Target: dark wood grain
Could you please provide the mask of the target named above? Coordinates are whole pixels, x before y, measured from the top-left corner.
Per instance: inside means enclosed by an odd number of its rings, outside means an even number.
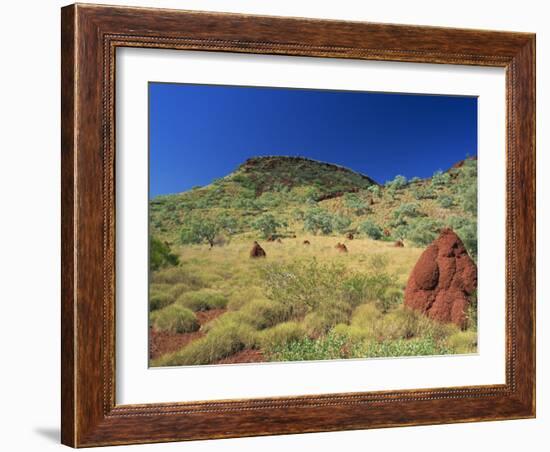
[[[85,5],[72,5],[62,9],[62,443],[76,447],[258,435],[523,418],[535,416],[535,38],[532,34],[254,16]],[[115,402],[115,228],[115,208],[114,73],[116,48],[125,46],[378,60],[505,67],[506,71],[507,132],[506,303],[506,383],[502,385],[202,402],[119,406]]]

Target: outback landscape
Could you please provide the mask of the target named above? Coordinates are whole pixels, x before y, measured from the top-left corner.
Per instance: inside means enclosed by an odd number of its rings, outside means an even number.
[[[477,159],[467,158],[424,178],[396,176],[382,184],[366,175],[341,166],[304,157],[266,156],[249,158],[224,177],[180,193],[154,196],[150,200],[149,365],[166,366],[437,355],[475,353],[477,349]]]

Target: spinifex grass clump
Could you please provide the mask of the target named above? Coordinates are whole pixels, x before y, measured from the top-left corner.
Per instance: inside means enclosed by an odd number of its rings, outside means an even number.
[[[152,362],[153,366],[180,365],[189,365],[210,364],[214,363],[218,360],[231,355],[246,347],[250,348],[255,346],[256,342],[256,332],[251,326],[240,321],[238,317],[226,316],[217,321],[215,326],[211,328],[205,336],[191,343],[177,352],[168,354]]]
[[[222,293],[212,289],[201,289],[196,291],[184,292],[176,301],[176,303],[192,310],[193,311],[206,311],[206,310],[223,308],[227,305],[227,300]]]
[[[156,331],[172,333],[187,333],[197,331],[200,326],[194,313],[190,309],[174,304],[157,311],[154,319],[153,326]]]

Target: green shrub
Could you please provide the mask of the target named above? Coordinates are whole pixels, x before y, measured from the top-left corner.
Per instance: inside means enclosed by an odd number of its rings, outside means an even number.
[[[170,246],[156,238],[151,236],[150,241],[149,255],[150,267],[152,271],[157,270],[163,267],[174,266],[178,264],[179,260],[177,255],[171,252]]]
[[[376,197],[380,197],[381,195],[381,189],[379,185],[375,184],[373,184],[367,188],[367,192],[368,192],[374,196]]]
[[[410,339],[408,340],[402,339],[394,341],[372,342],[368,343],[363,349],[361,353],[365,358],[388,357],[420,356],[441,355],[453,353],[450,349],[444,345],[438,343],[429,336],[424,338]]]
[[[281,303],[289,308],[292,317],[297,317],[317,309],[322,305],[329,305],[342,300],[342,283],[346,274],[346,268],[338,264],[320,264],[314,259],[309,260],[298,260],[287,264],[273,263],[262,267],[260,272],[268,298]]]
[[[281,227],[286,226],[285,222],[278,219],[270,213],[265,213],[257,218],[252,224],[252,227],[257,230],[261,233],[263,238],[266,238],[277,233],[277,232]]]
[[[429,218],[419,218],[411,221],[405,230],[405,237],[418,246],[427,246],[437,237],[443,225],[440,220]]]
[[[351,225],[351,220],[344,216],[331,213],[318,207],[314,207],[305,212],[304,217],[304,230],[311,233],[316,234],[320,233],[326,235],[330,234],[335,230],[339,232],[344,232]]]
[[[447,195],[440,195],[438,199],[438,204],[442,207],[447,209],[453,206],[454,202],[452,197]]]
[[[377,299],[376,302],[377,307],[382,311],[380,312],[386,313],[403,301],[403,290],[393,287],[389,287],[383,291]]]
[[[173,334],[178,333],[185,333],[197,331],[200,326],[194,313],[190,310],[182,306],[176,304],[172,304],[158,311],[155,316],[153,325],[156,331],[168,332]]]
[[[355,214],[359,216],[367,213],[371,210],[369,206],[366,201],[354,193],[345,193],[343,197],[345,207],[354,211]]]
[[[407,178],[401,175],[397,175],[393,180],[389,181],[385,184],[387,188],[398,189],[404,188],[407,184]]]
[[[379,240],[383,237],[383,232],[381,228],[375,223],[369,220],[368,220],[361,223],[358,228],[360,232],[365,234],[370,238],[375,240]]]
[[[343,281],[342,285],[344,300],[348,302],[350,306],[355,307],[362,303],[366,301],[367,289],[368,277],[364,274],[358,273],[350,276]]]
[[[438,170],[433,174],[431,182],[432,186],[437,187],[448,185],[450,181],[450,177],[449,173]]]
[[[177,299],[177,303],[190,309],[193,311],[207,311],[205,310],[224,308],[227,304],[227,300],[221,292],[211,289],[200,289],[200,290],[184,293]]]
[[[321,233],[325,235],[331,234],[335,228],[335,216],[329,212],[318,207],[315,207],[308,210],[304,215],[304,230],[311,233],[316,234]]]
[[[433,189],[429,186],[423,187],[419,186],[419,187],[412,189],[411,193],[412,193],[413,197],[418,200],[427,199],[432,199],[435,197],[435,193]]]
[[[371,272],[365,277],[367,278],[366,282],[365,299],[371,301],[377,301],[381,299],[386,296],[386,291],[396,284],[396,277],[385,272]]]
[[[407,218],[412,218],[416,217],[420,215],[419,206],[415,203],[404,203],[406,204],[401,204],[398,208],[393,211],[393,215],[394,219],[399,220],[403,220]]]
[[[306,337],[277,346],[270,350],[269,356],[272,361],[295,361],[318,360],[343,359],[344,358],[355,357],[355,347],[351,346],[348,340],[345,336],[334,334],[330,334],[326,336],[316,339],[311,339]]]
[[[334,215],[332,221],[333,225],[333,229],[340,233],[344,233],[348,229],[351,224],[351,220],[347,217],[340,215]]]

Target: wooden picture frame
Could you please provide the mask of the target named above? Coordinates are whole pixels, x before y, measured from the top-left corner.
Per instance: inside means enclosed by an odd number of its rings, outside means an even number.
[[[62,8],[62,361],[62,443],[76,447],[375,428],[397,426],[527,418],[535,417],[535,34],[257,16],[75,4]],[[503,67],[506,71],[506,383],[501,385],[336,394],[309,396],[119,406],[115,402],[115,152],[114,116],[115,56],[116,47],[137,47],[338,58]]]

